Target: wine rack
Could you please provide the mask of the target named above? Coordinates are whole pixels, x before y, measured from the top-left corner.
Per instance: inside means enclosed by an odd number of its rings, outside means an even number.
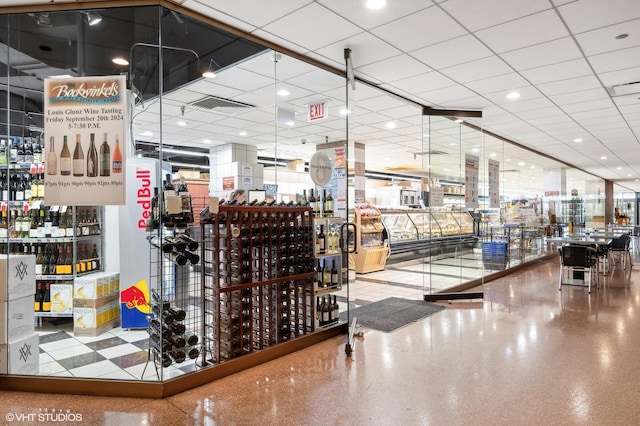
[[[216,363],[257,351],[314,331],[314,264],[313,243],[314,239],[313,212],[310,207],[284,206],[233,206],[220,205],[217,213],[203,214],[200,218],[202,241],[202,288],[204,300],[204,311],[202,328],[204,332],[204,349],[209,362]]]

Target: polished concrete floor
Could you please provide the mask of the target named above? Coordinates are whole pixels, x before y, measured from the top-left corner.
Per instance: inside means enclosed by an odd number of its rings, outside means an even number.
[[[343,337],[334,338],[296,353],[163,400],[12,393],[0,391],[0,409],[7,425],[35,418],[76,420],[64,424],[117,425],[308,425],[324,424],[357,425],[483,425],[546,424],[633,425],[640,423],[640,361],[640,264],[629,272],[617,267],[610,276],[601,277],[601,288],[589,295],[584,287],[566,286],[557,291],[559,264],[548,260],[484,285],[485,301],[463,301],[449,304],[447,309],[390,333],[365,330],[363,338],[357,338],[352,358],[345,358]]]

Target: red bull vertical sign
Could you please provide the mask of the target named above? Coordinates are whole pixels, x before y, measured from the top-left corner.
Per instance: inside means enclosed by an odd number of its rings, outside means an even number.
[[[127,111],[126,94],[126,79],[124,75],[114,76],[44,79],[45,180],[45,205],[122,205],[125,201],[126,140],[125,135]]]

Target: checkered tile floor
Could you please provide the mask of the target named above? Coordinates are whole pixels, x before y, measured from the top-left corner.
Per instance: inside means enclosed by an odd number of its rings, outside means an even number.
[[[124,330],[118,327],[95,337],[74,337],[71,322],[58,320],[51,322],[45,320],[42,326],[35,328],[40,336],[40,368],[39,375],[48,376],[83,377],[128,380],[147,380],[151,381],[164,380],[193,371],[197,368],[195,360],[188,360],[180,364],[175,364],[167,368],[160,367],[157,374],[153,361],[148,361],[148,333],[144,330]]]

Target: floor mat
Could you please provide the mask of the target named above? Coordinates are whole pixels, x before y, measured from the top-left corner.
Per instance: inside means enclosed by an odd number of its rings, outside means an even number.
[[[365,327],[386,332],[390,332],[411,323],[419,320],[441,310],[445,309],[445,307],[419,300],[413,300],[395,297],[391,297],[350,310],[350,319],[357,318],[357,323]],[[341,314],[341,319],[346,320],[346,313],[344,313],[344,319]]]

